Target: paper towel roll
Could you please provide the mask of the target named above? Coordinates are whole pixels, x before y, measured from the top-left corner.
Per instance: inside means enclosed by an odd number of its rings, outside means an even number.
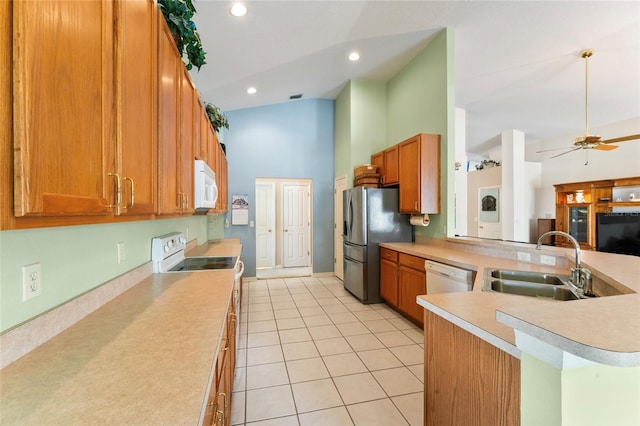
[[[423,214],[425,215],[412,215],[410,219],[410,223],[415,226],[428,226],[430,222],[430,220],[428,214]]]

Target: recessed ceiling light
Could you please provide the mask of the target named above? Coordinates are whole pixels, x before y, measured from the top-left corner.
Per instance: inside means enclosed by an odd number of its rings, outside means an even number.
[[[250,94],[255,94],[257,91],[258,90],[254,87],[250,87],[247,89],[247,93]]]
[[[234,16],[239,17],[244,16],[247,12],[247,8],[241,3],[233,3],[232,7],[230,9],[230,13]]]
[[[358,61],[360,57],[361,56],[357,53],[359,52],[354,51],[349,54],[348,59],[352,61]]]

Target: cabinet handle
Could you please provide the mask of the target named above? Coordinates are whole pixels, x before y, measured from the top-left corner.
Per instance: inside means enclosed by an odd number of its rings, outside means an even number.
[[[227,402],[227,394],[223,392],[219,392],[221,393],[218,393],[218,397],[223,396],[224,403],[222,411],[218,410],[217,411],[217,415],[218,413],[221,417],[221,423],[219,423],[223,426],[226,424],[226,420]]]
[[[116,183],[115,204],[113,204],[106,207],[110,208],[117,208],[120,206],[121,200],[121,180],[119,175],[115,173],[109,173],[108,176],[112,176],[116,178]]]
[[[130,183],[130,200],[129,202],[124,208],[128,209],[133,207],[135,203],[135,187],[134,180],[131,178],[127,177],[123,177],[123,180],[131,182]]]
[[[185,207],[183,208],[188,209],[189,207],[189,196],[188,194],[184,194],[185,196]]]
[[[417,211],[418,211],[418,203],[416,200],[414,203],[414,210]]]

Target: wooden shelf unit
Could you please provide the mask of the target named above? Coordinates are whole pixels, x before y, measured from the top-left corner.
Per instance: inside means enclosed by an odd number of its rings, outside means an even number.
[[[596,214],[611,212],[614,207],[640,207],[640,202],[614,202],[614,192],[624,187],[640,186],[640,177],[627,177],[625,178],[558,184],[554,185],[556,192],[556,222],[555,229],[569,233],[579,242],[582,249],[595,250],[597,245],[596,224]],[[560,237],[555,239],[555,245],[566,247],[572,247],[571,243],[564,238]]]

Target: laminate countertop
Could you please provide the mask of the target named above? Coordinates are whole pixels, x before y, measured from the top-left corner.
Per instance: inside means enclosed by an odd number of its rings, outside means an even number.
[[[418,297],[418,304],[503,350],[519,358],[520,352],[516,346],[514,328],[561,349],[591,361],[614,366],[640,366],[640,284],[640,257],[582,251],[582,266],[590,269],[593,274],[612,288],[625,294],[571,301],[552,301],[530,297],[483,291],[482,287],[486,268],[495,268],[568,274],[568,269],[514,260],[516,251],[534,251],[532,245],[507,244],[502,247],[513,251],[513,258],[508,258],[479,254],[481,243],[471,241],[468,246],[462,241],[454,244],[384,243],[379,245],[398,251],[476,272],[472,291],[460,293],[429,294]],[[571,265],[574,261],[574,250],[556,247],[544,247],[545,252],[566,259]],[[499,243],[488,244],[486,252],[490,253]],[[467,250],[471,245],[475,245],[472,250]]]
[[[54,424],[198,424],[208,389],[208,381],[220,344],[224,322],[233,288],[234,270],[207,271],[153,274],[50,340],[1,370],[0,407],[0,425]],[[223,240],[204,244],[187,254],[216,256],[221,255],[239,256],[241,252],[240,240]]]

